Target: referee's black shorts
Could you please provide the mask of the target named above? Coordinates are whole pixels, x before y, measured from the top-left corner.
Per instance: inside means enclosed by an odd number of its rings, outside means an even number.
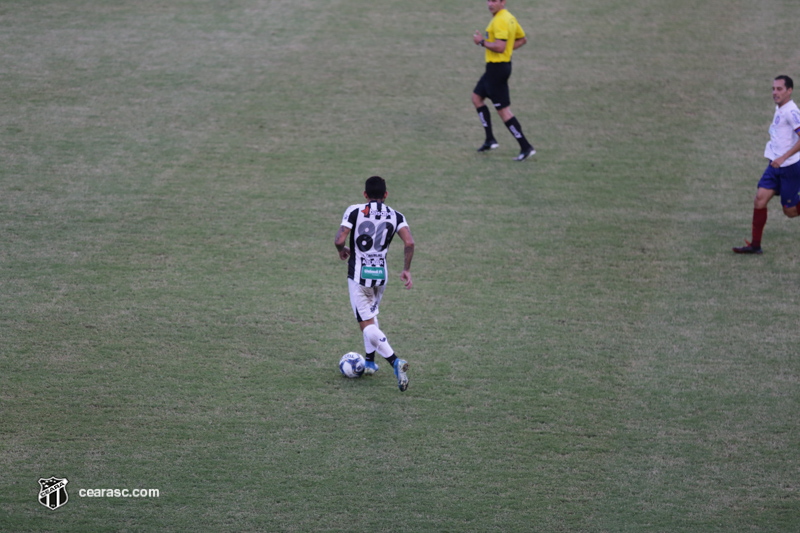
[[[502,109],[510,106],[510,98],[508,82],[512,71],[512,67],[511,62],[495,63],[487,62],[485,72],[476,85],[473,92],[483,98],[489,98],[493,103],[495,108]]]

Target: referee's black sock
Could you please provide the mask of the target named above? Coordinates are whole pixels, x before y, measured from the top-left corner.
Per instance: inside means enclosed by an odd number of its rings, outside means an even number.
[[[477,112],[485,131],[486,137],[486,142],[495,140],[493,135],[490,112],[488,106],[484,105],[478,109],[477,107]]]
[[[516,117],[513,117],[505,123],[506,126],[519,143],[521,151],[528,150],[531,146],[530,144],[523,134],[522,129]]]

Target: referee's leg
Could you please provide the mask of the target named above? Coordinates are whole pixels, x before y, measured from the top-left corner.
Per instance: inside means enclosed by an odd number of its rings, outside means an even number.
[[[498,108],[498,113],[506,126],[519,143],[521,152],[517,159],[521,161],[536,153],[533,147],[523,134],[521,126],[516,118],[511,111],[509,106],[499,109]]]
[[[485,132],[485,143],[477,150],[480,152],[494,149],[498,147],[498,144],[494,137],[491,122],[490,110],[485,104],[485,98],[473,91],[472,96],[472,101],[475,107]]]

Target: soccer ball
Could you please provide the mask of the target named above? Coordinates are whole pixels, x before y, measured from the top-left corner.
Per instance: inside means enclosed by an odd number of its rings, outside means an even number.
[[[339,367],[340,370],[343,375],[348,378],[356,378],[360,377],[364,374],[366,361],[361,354],[354,352],[350,352],[343,355],[340,360]]]

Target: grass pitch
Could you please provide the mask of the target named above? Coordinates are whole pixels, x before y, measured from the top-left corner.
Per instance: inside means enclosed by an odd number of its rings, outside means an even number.
[[[468,96],[484,65],[470,35],[488,23],[486,4],[353,1],[6,1],[0,11],[0,531],[299,531],[784,532],[800,528],[797,328],[798,226],[772,206],[761,257],[735,257],[729,249],[749,236],[751,207],[771,115],[770,80],[782,72],[800,79],[789,0],[674,2],[596,0],[507,5],[528,32],[529,44],[515,53],[511,106],[539,153],[531,161],[514,164],[517,146],[494,114],[500,150],[479,156],[482,131]],[[345,271],[331,243],[342,214],[372,173],[388,178],[390,204],[408,217],[417,244],[411,292],[393,278],[382,306],[381,323],[396,351],[410,362],[410,389],[401,395],[387,364],[374,377],[345,381],[336,368],[340,354],[363,348],[347,299]],[[37,502],[38,478],[68,477],[69,503],[52,512]],[[159,489],[159,498],[86,498],[79,489]],[[403,256],[397,249],[388,256],[396,276]]]

